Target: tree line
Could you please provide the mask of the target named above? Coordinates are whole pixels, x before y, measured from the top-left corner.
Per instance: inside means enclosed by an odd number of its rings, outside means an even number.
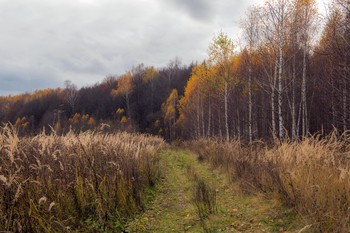
[[[209,47],[208,59],[194,68],[185,90],[185,96],[179,102],[179,118],[177,122],[181,135],[195,138],[216,136],[228,140],[232,138],[238,138],[251,142],[255,139],[281,139],[286,137],[296,139],[316,133],[328,133],[335,129],[340,133],[347,132],[349,128],[350,105],[349,98],[349,75],[350,11],[350,2],[346,0],[336,0],[329,5],[325,28],[320,32],[321,21],[315,0],[267,0],[264,5],[250,8],[242,22],[242,29],[245,41],[245,45],[240,51],[235,53],[235,46],[232,40],[224,33],[216,34]]]
[[[12,96],[0,97],[0,122],[6,123],[10,122],[23,134],[34,134],[45,129],[50,131],[52,127],[57,133],[64,133],[72,129],[78,131],[83,131],[103,126],[107,130],[113,131],[118,130],[133,132],[139,132],[153,134],[157,134],[165,136],[164,125],[162,110],[162,105],[174,88],[182,95],[183,95],[185,85],[190,76],[193,65],[186,66],[181,64],[180,60],[176,58],[170,61],[166,67],[157,69],[151,66],[139,65],[122,75],[109,75],[101,82],[91,86],[86,86],[79,89],[70,81],[65,81],[64,88],[38,90],[32,93],[28,93]]]
[[[218,137],[224,140],[235,138],[251,142],[257,139],[281,139],[286,137],[296,139],[316,133],[326,134],[336,129],[340,133],[346,133],[350,127],[350,98],[349,94],[350,82],[349,68],[350,58],[350,2],[346,0],[335,0],[329,5],[325,19],[320,18],[315,0],[266,0],[264,4],[251,7],[246,14],[241,24],[244,46],[238,47],[228,35],[222,32],[215,35],[209,46],[207,59],[203,62],[189,65],[181,65],[178,59],[169,62],[168,66],[161,68],[148,67],[139,65],[121,75],[106,77],[101,83],[79,89],[71,82],[65,82],[65,88],[40,90],[33,93],[0,98],[0,121],[13,123],[19,130],[25,133],[35,132],[49,125],[58,132],[64,132],[70,128],[85,130],[103,125],[111,129],[134,131],[161,135],[170,140],[182,138]],[[324,28],[319,27],[324,23]]]

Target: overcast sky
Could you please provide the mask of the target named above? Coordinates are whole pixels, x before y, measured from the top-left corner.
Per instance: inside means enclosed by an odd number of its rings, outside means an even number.
[[[179,57],[184,65],[194,61],[201,61],[207,57],[207,48],[214,34],[221,30],[237,40],[239,32],[239,23],[249,5],[263,2],[263,0],[118,0],[0,0],[0,95],[16,94],[51,87],[62,87],[65,80],[70,80],[79,87],[96,83],[102,80],[108,74],[121,74],[138,64],[142,63],[159,67],[166,66],[170,60]],[[324,0],[318,0],[321,5]]]

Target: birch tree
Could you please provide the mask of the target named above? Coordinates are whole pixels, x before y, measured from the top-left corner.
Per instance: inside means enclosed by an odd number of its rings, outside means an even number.
[[[230,133],[228,119],[229,118],[228,114],[228,104],[229,90],[232,80],[234,79],[233,74],[233,67],[232,63],[234,54],[234,46],[233,42],[227,35],[221,32],[216,36],[214,37],[209,47],[209,62],[213,65],[217,66],[218,76],[218,82],[222,81],[223,85],[224,112],[225,130],[225,137],[228,142],[230,139]]]
[[[307,57],[309,53],[310,47],[310,43],[313,36],[315,34],[317,18],[318,10],[317,12],[316,0],[296,0],[294,3],[294,11],[297,19],[296,23],[299,29],[300,36],[300,40],[302,51],[302,76],[301,81],[302,79],[301,88],[301,109],[302,131],[302,136],[306,136],[309,132],[309,122],[307,100]]]
[[[252,130],[252,110],[253,106],[252,97],[252,56],[256,48],[259,36],[259,15],[260,13],[258,8],[251,8],[248,13],[246,19],[243,23],[244,36],[247,41],[248,47],[248,60],[249,58],[248,65],[248,106],[249,110],[248,111],[248,130],[249,142],[251,145],[253,137]]]
[[[75,112],[76,105],[78,100],[78,93],[77,86],[70,81],[71,80],[66,80],[64,83],[65,87],[64,92],[64,96],[66,101],[70,108],[71,114],[74,114]]]
[[[166,101],[163,103],[162,107],[162,111],[164,119],[164,123],[168,126],[169,140],[174,140],[176,135],[175,132],[175,127],[176,119],[177,113],[176,115],[177,109],[178,97],[178,93],[176,89],[173,89]]]
[[[270,0],[266,2],[265,9],[265,15],[264,19],[265,25],[265,30],[267,30],[269,35],[272,42],[276,44],[278,57],[276,60],[276,63],[278,67],[277,84],[277,88],[278,126],[279,126],[278,135],[281,140],[284,136],[284,130],[285,132],[283,117],[283,89],[284,91],[283,83],[284,61],[284,49],[286,42],[288,20],[290,20],[291,10],[291,6],[289,0]]]

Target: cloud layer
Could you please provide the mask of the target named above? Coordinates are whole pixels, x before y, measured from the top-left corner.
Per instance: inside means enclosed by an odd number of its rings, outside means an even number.
[[[115,0],[0,0],[0,26],[1,30],[0,57],[0,95],[15,94],[42,88],[63,86],[64,80],[70,80],[80,86],[92,84],[102,80],[107,74],[121,74],[135,65],[142,63],[158,67],[166,65],[171,58],[180,57],[185,64],[205,58],[208,45],[215,32],[222,30],[228,33],[233,37],[239,33],[239,21],[248,6],[260,1],[226,0],[215,1],[207,0],[135,0],[131,1]]]

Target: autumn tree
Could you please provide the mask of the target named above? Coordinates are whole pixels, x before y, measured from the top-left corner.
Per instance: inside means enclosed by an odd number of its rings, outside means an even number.
[[[75,113],[76,104],[78,99],[78,93],[77,86],[70,81],[71,80],[66,80],[64,83],[65,88],[64,91],[64,97],[66,102],[70,108],[70,113],[73,114]]]
[[[150,91],[149,94],[151,99],[149,108],[150,108],[152,112],[154,108],[155,90],[155,81],[156,77],[160,74],[159,73],[153,66],[151,67],[146,68],[145,73],[143,77],[143,81],[146,83],[149,83],[150,87]]]
[[[244,36],[247,42],[248,48],[248,94],[249,98],[248,103],[249,108],[248,119],[248,127],[249,143],[251,144],[253,139],[252,126],[252,114],[253,109],[252,90],[252,66],[253,55],[257,47],[257,45],[259,38],[259,15],[260,13],[258,8],[257,8],[252,7],[248,12],[247,17],[243,22],[242,24],[244,32]]]
[[[128,72],[120,77],[119,77],[117,85],[117,88],[115,89],[111,92],[112,96],[116,96],[120,95],[124,97],[125,100],[127,117],[131,117],[130,108],[130,94],[132,90],[132,72],[130,71]]]
[[[283,95],[284,87],[283,83],[284,67],[284,62],[285,58],[284,50],[286,45],[287,37],[287,28],[291,13],[291,5],[289,0],[268,0],[265,4],[262,14],[262,21],[264,24],[262,31],[266,39],[274,46],[276,57],[275,62],[277,70],[277,101],[278,123],[278,136],[280,139],[283,138],[285,129],[284,127],[283,114]],[[273,98],[271,101],[274,102]]]
[[[213,100],[215,89],[213,85],[214,80],[214,67],[209,68],[205,61],[201,64],[197,65],[193,67],[191,76],[186,86],[185,90],[184,97],[180,99],[179,105],[179,109],[180,115],[177,125],[184,130],[187,129],[186,133],[195,138],[208,137],[212,134],[212,127],[217,127],[212,124],[213,113],[212,108]]]
[[[294,0],[294,16],[295,20],[293,22],[297,27],[298,29],[291,32],[299,35],[300,41],[300,47],[302,51],[302,59],[301,98],[301,112],[302,132],[302,136],[306,136],[309,132],[309,123],[307,99],[307,66],[308,68],[307,60],[311,47],[312,38],[315,34],[318,13],[316,4],[316,0]]]
[[[162,111],[165,125],[167,125],[168,133],[168,139],[170,140],[174,140],[176,135],[175,132],[175,126],[177,115],[177,114],[178,93],[176,89],[173,89],[166,101],[162,104]]]
[[[231,85],[234,79],[233,65],[234,49],[234,45],[232,40],[227,35],[221,32],[216,36],[214,37],[209,47],[209,61],[211,65],[217,67],[217,78],[218,86],[222,87],[224,103],[224,110],[225,130],[226,140],[229,141],[230,137],[229,123],[228,121],[229,117],[228,108],[229,90],[232,86]]]
[[[331,125],[325,121],[325,124],[338,129],[342,132],[346,132],[349,128],[350,107],[349,102],[350,97],[349,94],[350,78],[349,66],[350,54],[350,38],[349,1],[335,0],[330,4],[327,21],[319,45],[317,46],[315,55],[313,59],[315,64],[314,72],[322,82],[327,83],[327,86],[323,85],[318,88],[323,92],[317,92],[321,95],[326,95],[330,98],[324,99],[324,105],[329,107],[330,116],[327,117],[331,119]],[[316,72],[319,68],[323,72]]]

